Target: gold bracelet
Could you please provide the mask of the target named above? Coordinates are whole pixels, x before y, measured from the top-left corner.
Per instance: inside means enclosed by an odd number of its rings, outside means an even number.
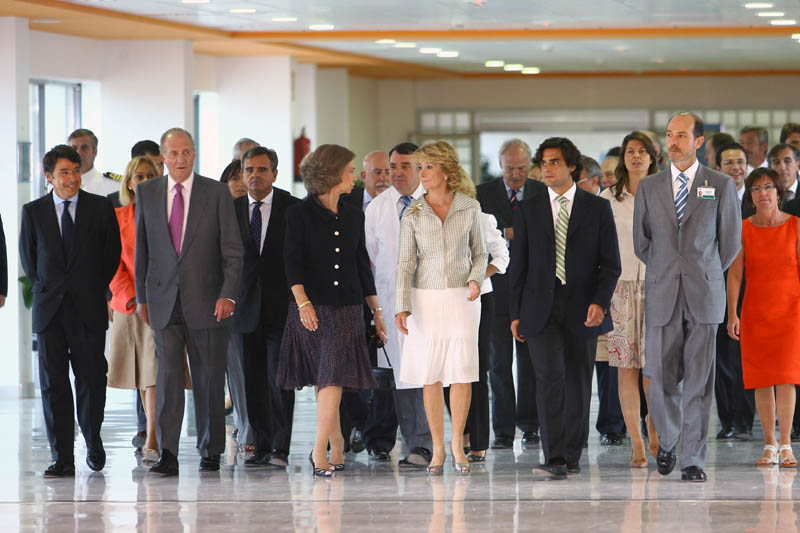
[[[302,303],[297,306],[298,311],[304,307],[305,306],[310,304],[311,302],[310,300],[306,300],[306,301]]]

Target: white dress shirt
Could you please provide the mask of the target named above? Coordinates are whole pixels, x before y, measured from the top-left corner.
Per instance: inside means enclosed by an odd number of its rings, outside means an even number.
[[[517,201],[522,201],[524,198],[524,184],[522,188],[521,186],[517,191],[516,189],[515,194]],[[509,201],[510,201],[510,193],[513,189],[504,181],[505,188],[506,192],[506,196]]]
[[[366,210],[369,204],[373,199],[373,198],[368,192],[365,187],[364,191],[362,203],[362,212],[366,212]]]
[[[563,195],[559,195],[550,188],[548,186],[548,191],[550,199],[553,219],[553,226],[555,231],[558,215],[561,209],[561,204],[558,200],[559,196],[564,196],[567,200],[565,208],[567,211],[568,217],[571,213],[571,209],[573,205],[575,193],[577,188],[574,181],[571,186]]]
[[[61,218],[63,213],[65,200],[71,202],[68,209],[69,214],[74,223],[76,219],[76,211],[78,200],[78,193],[67,199],[62,199],[53,189],[52,194],[60,233],[61,231]]]
[[[272,203],[274,195],[274,189],[271,189],[269,194],[262,200],[262,205],[260,206],[261,216],[261,233],[259,247],[259,253],[261,253],[264,243],[270,216]],[[255,204],[256,200],[248,193],[248,200],[249,204],[248,213],[248,224],[252,217],[253,211],[255,208]]]
[[[184,203],[184,209],[181,239],[181,250],[182,248],[186,230],[189,208],[190,204],[191,190],[193,184],[194,172],[192,172],[188,178],[180,184],[183,186],[182,194]],[[167,176],[168,181],[167,188],[167,223],[169,223],[172,209],[172,205],[176,192],[175,185],[177,184],[169,173]]]
[[[402,195],[395,189],[396,196],[396,200],[395,205],[396,205],[398,218],[403,210],[404,206],[402,200]],[[419,199],[425,192],[424,188],[423,188],[421,182],[411,196],[412,201],[409,205],[413,204],[415,200]]]
[[[115,192],[119,192],[120,188],[120,183],[112,179],[104,177],[102,173],[94,167],[90,170],[81,176],[81,187],[84,191],[103,196],[106,196]]]
[[[736,191],[739,201],[742,202],[743,200],[743,198],[746,187],[743,185]]]
[[[672,163],[670,166],[671,175],[672,179],[673,199],[677,198],[678,191],[681,183],[678,178],[679,174],[683,173],[687,178],[687,192],[691,192],[692,185],[698,169],[699,167],[699,161],[695,159],[695,162],[686,170],[682,172],[676,167]]]

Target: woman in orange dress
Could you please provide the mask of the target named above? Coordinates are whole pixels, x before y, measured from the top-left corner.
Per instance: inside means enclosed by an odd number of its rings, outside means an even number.
[[[764,434],[765,444],[762,456],[756,461],[759,466],[797,467],[797,462],[792,452],[790,435],[795,404],[795,384],[800,384],[800,263],[800,244],[797,218],[779,210],[779,203],[786,193],[775,170],[759,168],[751,173],[746,180],[745,200],[751,197],[757,212],[742,223],[742,249],[728,272],[727,295],[729,313],[728,332],[731,337],[740,341],[744,384],[747,389],[755,389],[755,399]],[[743,273],[746,272],[747,280],[740,320],[736,313]],[[780,447],[776,439],[775,429],[776,409],[780,433]]]

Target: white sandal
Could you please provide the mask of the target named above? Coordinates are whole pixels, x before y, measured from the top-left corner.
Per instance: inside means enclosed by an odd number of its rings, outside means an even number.
[[[779,454],[782,454],[782,452],[787,451],[789,452],[791,458],[787,457],[786,459],[780,458],[780,467],[785,468],[797,468],[797,461],[793,453],[791,445],[781,445],[779,449]]]
[[[779,463],[779,456],[778,458],[779,451],[777,447],[773,445],[767,444],[763,447],[764,453],[756,462],[757,466],[770,466],[775,465]],[[766,452],[770,452],[770,456],[766,456]]]

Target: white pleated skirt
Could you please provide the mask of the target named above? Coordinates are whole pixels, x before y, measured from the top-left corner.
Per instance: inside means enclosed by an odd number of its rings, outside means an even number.
[[[442,290],[432,289],[411,289],[411,313],[407,321],[408,334],[403,344],[400,374],[400,381],[420,386],[441,382],[444,387],[456,383],[471,383],[479,380],[478,336],[481,308],[480,298],[471,302],[467,300],[469,293],[468,288],[450,288]]]

